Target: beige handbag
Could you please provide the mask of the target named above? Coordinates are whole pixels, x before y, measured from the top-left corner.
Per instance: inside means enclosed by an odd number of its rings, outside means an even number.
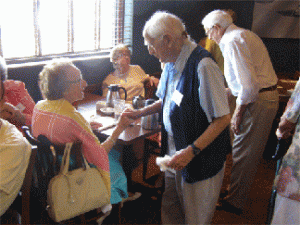
[[[86,168],[79,168],[69,172],[69,167],[70,151],[73,143],[67,143],[64,153],[59,174],[52,178],[49,184],[48,189],[47,200],[49,205],[48,214],[54,221],[58,222],[69,219],[92,210],[103,206],[110,203],[110,198],[107,190],[100,173],[97,168],[91,168],[83,156],[84,162]]]

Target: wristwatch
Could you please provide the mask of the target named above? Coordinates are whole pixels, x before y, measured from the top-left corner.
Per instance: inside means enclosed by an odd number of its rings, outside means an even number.
[[[191,146],[193,150],[193,154],[196,156],[196,155],[200,154],[201,150],[201,149],[195,146],[193,142],[191,145]]]

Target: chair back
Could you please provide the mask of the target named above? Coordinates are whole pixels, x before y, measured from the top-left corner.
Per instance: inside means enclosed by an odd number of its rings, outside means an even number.
[[[157,86],[156,88],[156,86],[152,86],[151,87],[150,82],[146,82],[144,85],[145,93],[145,99],[149,99],[154,98],[152,99],[157,99],[157,97],[155,95]],[[160,79],[161,75],[161,72],[155,72],[157,73],[149,74],[149,75],[154,77]]]
[[[33,175],[33,171],[36,159],[38,149],[37,146],[32,146],[31,155],[30,157],[28,166],[26,171],[24,181],[21,190],[22,195],[21,193],[22,208],[21,213],[22,213],[21,220],[21,224],[31,224],[30,215],[30,197],[32,182]]]
[[[30,180],[33,182],[31,190],[33,193],[33,197],[39,200],[38,204],[34,205],[33,208],[30,205],[29,197],[27,203],[28,212],[25,212],[24,220],[27,219],[25,224],[31,224],[29,212],[30,209],[36,213],[34,214],[42,214],[41,218],[35,218],[35,222],[45,223],[46,220],[51,223],[55,223],[53,222],[48,215],[47,210],[47,192],[50,181],[53,177],[59,173],[63,154],[64,154],[65,145],[59,145],[51,143],[49,139],[43,135],[39,135],[38,138],[34,138],[31,133],[29,128],[25,126],[22,127],[25,136],[29,142],[35,145],[35,160],[30,170],[33,171],[33,175],[32,175]],[[75,142],[72,146],[70,160],[70,170],[81,167],[85,167],[85,166],[81,151],[81,142]],[[103,215],[103,213],[92,214],[93,218],[90,220],[96,219]],[[80,218],[81,223],[85,223],[87,219],[85,215],[81,215]],[[22,218],[23,221],[23,215]]]

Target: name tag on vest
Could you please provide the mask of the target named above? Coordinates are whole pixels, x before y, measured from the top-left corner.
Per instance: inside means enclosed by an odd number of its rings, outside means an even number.
[[[178,104],[179,108],[183,97],[183,95],[177,90],[176,89],[172,97],[172,102],[173,100],[176,104],[177,106]]]

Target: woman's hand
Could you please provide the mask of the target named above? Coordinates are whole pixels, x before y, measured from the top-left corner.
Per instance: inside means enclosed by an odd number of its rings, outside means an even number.
[[[158,86],[159,80],[159,79],[153,76],[150,76],[150,85],[156,87]]]
[[[119,121],[118,119],[117,127],[118,127],[123,130],[134,122],[134,120],[127,116],[127,112],[132,111],[132,110],[127,108],[127,109],[124,110],[120,116]]]
[[[5,102],[0,105],[0,117],[9,121],[10,122],[15,123],[19,123],[22,125],[24,125],[26,120],[25,116],[20,112],[20,110],[11,104],[6,102]]]
[[[12,113],[8,112],[10,111],[4,110],[1,109],[0,112],[0,118],[7,120],[11,120],[13,117]]]
[[[149,76],[146,80],[142,81],[144,82],[146,87],[148,88],[153,87],[157,87],[159,82],[159,79],[153,76]]]
[[[4,119],[9,120],[13,118],[15,114],[15,111],[14,106],[11,105],[11,104],[4,102],[0,105],[0,117]]]
[[[89,122],[92,129],[93,130],[99,130],[97,129],[103,126],[103,124],[96,121],[96,117],[97,116],[93,115],[90,117],[90,121]]]
[[[99,130],[97,129],[103,126],[103,124],[95,121],[91,121],[90,124],[93,130]]]
[[[294,131],[296,124],[291,122],[284,117],[282,117],[278,126],[278,129],[276,131],[276,135],[278,139],[286,139],[290,137]]]

